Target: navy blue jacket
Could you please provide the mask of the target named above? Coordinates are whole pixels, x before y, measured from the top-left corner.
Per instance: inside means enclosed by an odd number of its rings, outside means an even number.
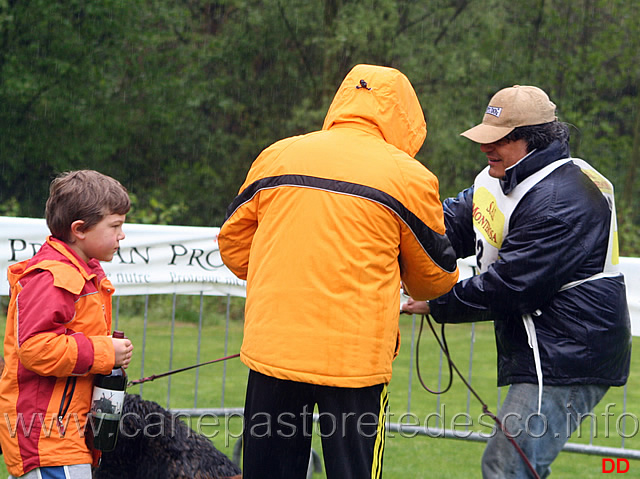
[[[628,378],[631,349],[631,330],[623,276],[587,281],[576,287],[559,292],[563,285],[602,272],[607,250],[611,214],[606,200],[591,180],[572,162],[558,168],[537,184],[523,197],[510,218],[508,233],[499,252],[499,259],[484,273],[459,282],[450,292],[430,302],[432,316],[438,323],[452,323],[494,320],[498,357],[498,386],[516,383],[537,383],[533,354],[521,318],[523,314],[540,310],[542,315],[534,317],[545,385],[590,384],[623,385]],[[445,222],[448,236],[459,258],[475,255],[475,236],[472,224],[473,187],[444,202]],[[503,192],[507,194],[522,180],[555,160],[570,157],[568,144],[556,141],[544,150],[538,150],[514,165],[500,181]]]

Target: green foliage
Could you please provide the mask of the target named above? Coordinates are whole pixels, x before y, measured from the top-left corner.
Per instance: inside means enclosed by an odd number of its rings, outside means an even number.
[[[19,215],[20,207],[18,201],[15,197],[11,197],[4,202],[0,204],[0,216],[14,216],[14,217]]]
[[[417,158],[439,176],[442,196],[449,196],[468,186],[485,163],[484,154],[458,134],[479,121],[493,92],[514,84],[535,84],[546,90],[558,106],[559,119],[572,124],[572,153],[592,163],[615,183],[619,206],[632,216],[621,221],[622,255],[633,241],[623,238],[640,226],[637,164],[640,160],[640,35],[640,11],[626,0],[537,0],[533,2],[448,0],[417,2],[405,0],[222,0],[215,2],[196,0],[13,1],[0,0],[0,205],[7,214],[41,217],[49,182],[56,173],[69,169],[94,168],[118,178],[135,196],[135,210],[130,213],[137,221],[219,226],[251,163],[262,149],[278,139],[320,128],[327,108],[344,74],[356,63],[383,64],[401,69],[414,84],[424,109],[430,133]]]
[[[175,224],[180,222],[181,216],[185,212],[186,208],[183,201],[172,203],[167,203],[158,199],[154,196],[146,197],[142,202],[135,193],[130,193],[131,205],[131,214],[128,215],[127,220],[132,223],[145,224]]]
[[[632,221],[633,217],[637,218],[637,213],[630,210],[628,206],[618,213],[619,244],[621,255],[625,256],[640,257],[640,225],[636,222]]]
[[[93,127],[94,115],[105,99],[105,88],[111,86],[106,70],[110,57],[127,28],[126,15],[123,2],[112,0],[97,3],[76,1],[56,2],[35,0],[31,2],[3,2],[0,6],[0,78],[0,147],[3,167],[0,171],[0,203],[14,195],[20,202],[22,215],[41,216],[50,180],[55,172],[87,166],[86,158],[97,145],[106,145],[110,132]],[[101,161],[108,159],[103,154]]]

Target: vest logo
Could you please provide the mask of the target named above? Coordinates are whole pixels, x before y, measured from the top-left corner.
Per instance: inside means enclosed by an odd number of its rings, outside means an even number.
[[[499,118],[503,109],[502,107],[498,107],[488,106],[485,113],[496,117]]]
[[[613,189],[611,183],[605,178],[596,171],[595,170],[582,168],[581,171],[587,176],[588,176],[604,195],[613,195]]]
[[[472,217],[475,228],[480,231],[487,242],[498,249],[502,245],[505,221],[505,217],[498,207],[496,200],[492,194],[486,188],[482,187],[474,191]]]
[[[490,216],[492,221],[495,221],[495,217],[497,210],[497,205],[492,201],[487,208],[486,211],[489,215]]]

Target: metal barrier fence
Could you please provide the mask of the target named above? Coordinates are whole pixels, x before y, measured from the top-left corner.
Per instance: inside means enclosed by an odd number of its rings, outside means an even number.
[[[640,450],[625,447],[625,439],[636,436],[639,428],[638,418],[634,413],[627,411],[628,386],[625,386],[623,392],[623,412],[617,417],[621,442],[619,447],[604,447],[593,444],[593,439],[598,434],[594,430],[595,417],[589,416],[591,423],[589,444],[581,444],[570,442],[565,445],[564,451],[584,454],[632,459],[640,459]],[[214,415],[221,418],[230,415],[238,416],[242,414],[242,406],[235,404],[229,408],[225,403],[225,391],[227,383],[227,366],[225,362],[222,366],[221,401],[221,408],[197,408],[200,371],[197,369],[195,375],[194,404],[192,408],[183,408],[171,407],[171,375],[167,381],[167,408],[182,415],[191,416]],[[440,427],[437,423],[435,428],[429,427],[427,423],[423,426],[397,422],[393,423],[389,422],[386,429],[390,432],[397,432],[413,436],[420,435],[480,442],[486,442],[489,436],[473,431],[462,431]],[[412,409],[411,401],[414,375],[416,368],[415,360],[417,317],[413,316],[411,330],[410,356],[407,389],[407,413],[411,413]],[[144,298],[144,321],[142,337],[142,344],[137,346],[136,355],[141,355],[141,376],[145,374],[145,361],[147,342],[149,307],[149,295]],[[469,355],[466,380],[473,386],[473,366],[476,325],[472,324],[470,328]],[[171,337],[169,353],[169,370],[172,370],[174,354],[174,337],[176,325],[176,294],[172,297],[171,324]],[[200,306],[198,314],[198,325],[196,362],[201,363],[203,315],[203,297],[200,295]],[[238,352],[229,350],[230,304],[231,298],[227,296],[225,321],[224,356]],[[441,386],[445,359],[441,350],[438,372],[438,390]],[[114,301],[114,323],[117,328],[120,311],[120,298],[116,297]],[[467,392],[466,413],[469,416],[471,409],[471,394]],[[498,387],[496,410],[500,407],[501,391]],[[440,411],[441,399],[438,395],[436,411]],[[144,384],[139,384],[139,394],[142,395]],[[628,420],[631,424],[631,432],[627,432]],[[313,417],[317,421],[317,414]]]

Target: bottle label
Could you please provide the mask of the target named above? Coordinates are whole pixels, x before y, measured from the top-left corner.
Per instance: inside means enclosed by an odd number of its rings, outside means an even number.
[[[101,388],[96,386],[93,390],[91,409],[92,413],[99,413],[100,416],[109,419],[109,418],[118,419],[122,414],[125,392]]]

